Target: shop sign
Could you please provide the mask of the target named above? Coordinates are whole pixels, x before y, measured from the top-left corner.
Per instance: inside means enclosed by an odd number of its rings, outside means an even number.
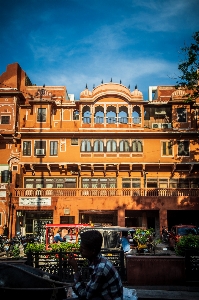
[[[0,190],[0,197],[6,197],[6,191]]]
[[[64,210],[64,214],[67,215],[71,214],[70,213],[70,209],[69,208],[65,208]]]
[[[51,197],[19,197],[19,206],[51,206]]]

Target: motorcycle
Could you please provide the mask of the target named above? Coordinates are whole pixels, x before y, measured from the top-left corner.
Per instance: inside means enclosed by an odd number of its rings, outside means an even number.
[[[6,239],[4,242],[4,252],[5,252],[7,257],[10,257],[14,255],[15,248],[19,248],[20,242],[16,237],[12,237],[14,238]]]
[[[0,252],[7,256],[8,258],[17,254],[24,253],[26,248],[29,243],[38,243],[39,241],[39,237],[33,236],[24,236],[19,232],[17,232],[15,236],[9,239],[8,238],[4,236],[0,236]]]
[[[161,238],[163,243],[168,243],[169,241],[169,233],[165,227],[162,231],[162,233]]]
[[[35,236],[28,235],[26,236],[22,236],[20,237],[22,246],[23,246],[24,252],[26,248],[29,243],[40,243],[40,241],[39,237]]]
[[[1,254],[3,252],[5,252],[4,247],[5,242],[6,240],[6,236],[0,235],[0,250]]]

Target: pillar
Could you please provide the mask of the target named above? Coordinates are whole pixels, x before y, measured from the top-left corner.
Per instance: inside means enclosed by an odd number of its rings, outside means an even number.
[[[119,208],[118,211],[118,226],[125,227],[125,209],[123,208]]]
[[[167,212],[167,210],[165,209],[160,209],[159,214],[160,223],[159,221],[160,227],[160,237],[162,232],[162,227],[164,227],[168,228]]]
[[[147,229],[147,216],[146,212],[142,212],[142,227],[146,227]]]

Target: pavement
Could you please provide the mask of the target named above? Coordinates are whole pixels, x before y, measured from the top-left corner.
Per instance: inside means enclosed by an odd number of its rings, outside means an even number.
[[[174,300],[199,300],[199,287],[179,286],[137,286],[131,287],[133,286],[124,285],[125,288],[131,289],[136,291],[137,299],[140,300],[156,299],[169,300],[167,299]]]

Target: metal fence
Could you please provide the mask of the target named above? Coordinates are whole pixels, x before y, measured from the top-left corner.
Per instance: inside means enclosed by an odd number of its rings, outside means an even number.
[[[58,277],[60,281],[70,282],[74,281],[73,275],[74,273],[72,267],[68,263],[67,257],[71,252],[60,251],[58,252],[32,252],[30,251],[27,255],[27,264],[33,267],[38,268],[45,272]],[[122,281],[126,281],[126,271],[124,257],[124,252],[121,250],[116,250],[102,249],[101,253],[111,261],[114,266],[118,271],[121,277]],[[81,272],[84,282],[88,281],[90,276],[88,266],[86,260],[81,257],[80,252],[73,251],[74,256],[75,255],[78,262],[79,271]]]

